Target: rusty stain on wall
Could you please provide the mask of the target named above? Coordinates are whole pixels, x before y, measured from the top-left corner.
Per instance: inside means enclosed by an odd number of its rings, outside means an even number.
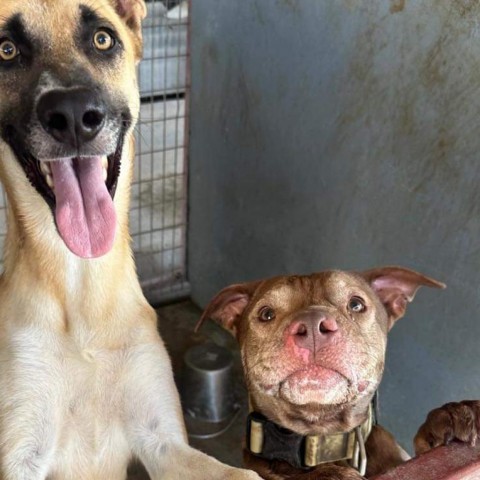
[[[277,3],[280,3],[284,5],[289,9],[294,12],[298,12],[300,9],[300,4],[299,0],[278,0]]]
[[[399,134],[407,136],[414,134],[415,130],[415,124],[414,107],[411,100],[408,98],[404,98],[402,102],[400,102],[399,109]]]
[[[255,81],[251,78],[251,74],[243,67],[243,63],[240,58],[228,57],[225,65],[224,78],[220,91],[215,90],[215,96],[211,98],[212,109],[210,111],[214,117],[218,117],[221,125],[229,125],[229,127],[223,130],[224,138],[232,137],[239,137],[243,146],[254,146],[260,150],[263,148],[262,143],[263,141],[261,133],[262,127],[257,118],[258,110],[262,103],[262,98],[256,89]],[[234,117],[231,116],[231,112],[228,107],[233,92],[238,101],[239,107]],[[239,135],[240,130],[245,133]]]
[[[390,13],[395,14],[403,11],[405,7],[406,0],[390,0]]]
[[[368,170],[386,168],[381,164],[391,165],[396,172],[396,183],[419,198],[430,195],[432,190],[441,185],[447,190],[455,190],[455,184],[461,179],[462,158],[465,154],[463,136],[470,136],[471,127],[465,128],[455,115],[476,93],[478,82],[471,74],[480,72],[473,64],[480,62],[469,58],[475,47],[471,45],[461,56],[457,55],[458,39],[467,35],[464,22],[454,21],[449,13],[454,7],[446,3],[438,11],[438,33],[431,38],[425,36],[425,25],[410,8],[405,19],[416,18],[409,25],[410,30],[403,35],[391,36],[392,20],[382,14],[381,10],[370,7],[364,14],[368,17],[368,27],[359,32],[353,42],[355,48],[348,61],[344,77],[337,82],[342,85],[345,102],[339,103],[335,134],[330,138],[329,149],[334,157],[346,144],[348,153],[359,164],[363,163],[362,155],[368,155]],[[412,48],[411,42],[412,34],[426,39],[423,48]],[[388,69],[378,68],[389,56],[392,60]],[[405,8],[405,3],[391,2],[392,6]],[[362,148],[362,144],[370,145],[368,151]],[[460,72],[456,77],[452,72]],[[423,3],[421,9],[428,7]],[[472,8],[470,4],[462,6]],[[480,8],[480,1],[475,4]]]
[[[433,45],[426,53],[425,59],[421,67],[421,74],[426,86],[430,88],[444,83],[449,73],[449,69],[446,57],[444,53],[445,43],[448,43],[447,33],[444,33],[435,41]]]
[[[206,49],[207,55],[210,60],[212,63],[216,63],[218,60],[218,49],[215,43],[211,42],[209,42],[206,47],[208,47]]]
[[[380,88],[375,72],[375,56],[382,50],[383,46],[379,40],[381,34],[382,22],[372,21],[368,28],[359,33],[355,42],[356,47],[355,53],[350,60],[346,77],[342,81],[346,92],[348,92],[349,101],[338,117],[336,122],[339,127],[340,141],[345,134],[345,127],[361,120],[366,123],[371,111],[374,110],[373,104],[380,100],[381,95]],[[377,16],[374,8],[370,8],[366,14],[373,18]],[[356,93],[361,90],[362,96]]]
[[[477,12],[477,14],[480,6],[478,0],[452,0],[451,4],[452,6],[452,10],[456,11],[461,17],[469,17]]]
[[[255,18],[258,22],[259,24],[263,25],[267,24],[266,23],[264,15],[262,8],[259,4],[259,0],[258,1],[254,1],[253,6],[253,10]]]

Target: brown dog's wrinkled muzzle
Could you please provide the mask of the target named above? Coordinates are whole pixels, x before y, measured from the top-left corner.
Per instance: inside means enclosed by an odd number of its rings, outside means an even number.
[[[354,344],[346,338],[342,320],[338,318],[335,312],[312,306],[296,314],[293,321],[285,330],[285,340],[284,353],[287,360],[285,367],[289,375],[284,380],[279,382],[279,395],[295,404],[316,402],[325,403],[333,403],[348,396],[348,389],[356,386],[358,391],[364,391],[368,381],[358,381],[361,372],[354,371],[361,365],[356,366],[349,358],[353,355],[362,356],[360,349],[353,348]],[[296,369],[293,373],[289,373],[289,364]]]
[[[252,386],[256,387],[260,393],[280,398],[296,405],[312,404],[337,404],[342,403],[365,391],[368,385],[376,389],[383,367],[383,351],[386,344],[382,341],[373,342],[365,340],[360,327],[354,324],[353,320],[333,309],[327,310],[317,306],[310,306],[297,313],[293,313],[292,320],[286,319],[283,334],[279,332],[280,341],[277,347],[275,337],[263,344],[265,350],[258,350],[244,346],[244,363]],[[381,338],[381,331],[373,332],[370,325],[365,325],[371,335]]]

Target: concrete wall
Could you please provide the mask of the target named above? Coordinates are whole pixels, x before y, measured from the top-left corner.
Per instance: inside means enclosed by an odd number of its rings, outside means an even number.
[[[216,291],[229,283],[286,272],[308,272],[330,268],[359,269],[386,264],[398,264],[414,268],[449,283],[446,292],[421,290],[407,315],[391,332],[386,372],[381,390],[381,421],[410,449],[412,436],[430,409],[447,401],[467,397],[480,398],[480,361],[477,356],[480,339],[480,182],[480,4],[473,0],[401,0],[389,1],[319,0],[193,0],[190,191],[189,274],[194,300],[203,306]]]

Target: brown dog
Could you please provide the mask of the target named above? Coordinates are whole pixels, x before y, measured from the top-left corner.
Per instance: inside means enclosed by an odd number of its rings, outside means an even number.
[[[134,131],[139,109],[136,69],[142,51],[141,22],[147,11],[144,0],[0,0],[0,177],[8,197],[8,230],[5,254],[5,270],[0,279],[0,480],[125,480],[128,464],[134,458],[143,464],[152,480],[257,479],[257,474],[229,467],[188,446],[178,395],[175,387],[169,358],[157,331],[156,314],[142,294],[132,257],[128,229],[128,211],[133,167]]]
[[[360,273],[329,271],[306,276],[282,276],[266,280],[230,286],[220,292],[207,307],[200,322],[207,318],[213,318],[235,335],[239,341],[252,412],[248,420],[247,441],[244,458],[246,465],[256,471],[265,479],[355,479],[366,473],[367,478],[385,471],[405,461],[408,456],[389,433],[375,423],[371,404],[383,373],[387,334],[396,321],[404,315],[407,306],[420,286],[444,288],[443,284],[413,271],[398,267],[386,267]]]

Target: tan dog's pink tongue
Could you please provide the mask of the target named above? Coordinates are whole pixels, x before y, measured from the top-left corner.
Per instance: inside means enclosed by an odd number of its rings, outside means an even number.
[[[92,258],[101,256],[109,252],[112,247],[115,236],[116,226],[116,215],[113,202],[103,179],[101,157],[85,157],[72,159],[59,160],[50,162],[55,190],[56,204],[55,218],[58,230],[67,247],[76,255],[83,258]]]

